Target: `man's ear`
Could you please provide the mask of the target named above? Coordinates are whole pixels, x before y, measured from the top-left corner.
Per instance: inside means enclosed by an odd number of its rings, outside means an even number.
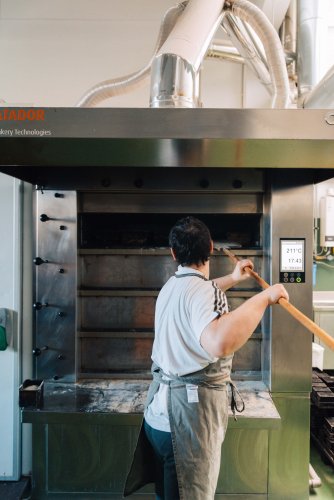
[[[173,260],[176,261],[176,257],[173,249],[172,248],[170,249]]]
[[[214,249],[213,239],[212,241],[211,239],[210,244],[210,254],[212,254]]]

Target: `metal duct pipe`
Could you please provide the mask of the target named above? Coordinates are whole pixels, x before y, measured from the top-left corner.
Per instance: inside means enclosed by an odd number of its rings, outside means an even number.
[[[106,80],[95,85],[82,96],[76,105],[78,107],[91,107],[95,106],[102,101],[117,95],[122,95],[142,86],[149,79],[152,62],[157,52],[165,41],[185,7],[185,3],[180,3],[180,4],[171,8],[166,12],[161,24],[161,25],[153,56],[149,62],[144,68],[125,76],[113,79]]]
[[[174,54],[161,54],[155,58],[152,64],[151,77],[151,88],[150,107],[156,108],[165,107],[171,107],[194,108],[201,107],[200,94],[200,71],[195,72],[193,66],[184,59]]]
[[[221,21],[225,0],[211,0],[209,9],[207,2],[200,0],[189,0],[183,13],[178,20],[167,39],[158,52],[157,56],[164,54],[174,54],[185,60],[193,66],[195,72],[198,71],[208,49],[212,39]]]
[[[237,48],[231,45],[227,45],[225,41],[214,40],[211,44],[208,50],[206,57],[209,58],[225,60],[232,62],[240,63],[244,63],[244,59],[239,52]]]
[[[297,21],[297,65],[298,85],[299,97],[308,92],[320,81],[326,70],[327,29],[328,25],[326,19],[329,5],[328,0],[298,0]]]
[[[280,40],[273,26],[265,15],[260,9],[246,0],[229,0],[225,5],[233,14],[249,24],[254,30],[259,37],[264,47],[266,55],[273,88],[272,108],[288,108],[290,101],[290,97],[289,82],[286,67],[284,54]]]
[[[222,25],[234,45],[242,56],[244,61],[256,75],[261,82],[265,87],[271,96],[273,93],[273,88],[271,78],[267,66],[263,62],[256,49],[253,42],[250,38],[248,33],[242,20],[234,16],[230,13],[226,13],[222,21]]]
[[[317,85],[308,93],[303,97],[305,98],[300,101],[301,107],[305,108],[324,109],[334,109],[334,64]]]
[[[199,88],[199,70],[212,39],[222,19],[225,0],[210,0],[210,9],[204,0],[189,0],[185,9],[175,25],[169,36],[158,52],[152,64],[150,107],[200,107]]]

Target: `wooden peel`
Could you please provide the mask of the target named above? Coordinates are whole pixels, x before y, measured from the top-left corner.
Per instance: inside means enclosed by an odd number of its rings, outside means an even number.
[[[306,328],[321,340],[325,344],[334,351],[334,339],[326,332],[283,297],[278,300],[279,305],[289,312],[290,314]],[[249,276],[253,277],[260,285],[264,289],[268,288],[270,285],[264,280],[254,271],[250,267],[246,267],[245,270]],[[236,264],[240,259],[233,254],[230,250],[223,246],[224,253]]]

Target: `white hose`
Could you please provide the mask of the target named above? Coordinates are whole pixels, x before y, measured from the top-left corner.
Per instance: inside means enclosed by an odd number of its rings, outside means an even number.
[[[186,61],[193,67],[194,72],[198,72],[213,37],[221,21],[223,14],[223,9],[225,0],[210,0],[208,7],[208,2],[204,0],[189,0],[183,15],[178,20],[167,39],[158,52],[157,56],[164,54],[172,54],[177,56]]]
[[[290,94],[289,83],[284,54],[281,42],[276,31],[264,13],[256,6],[246,0],[230,0],[225,3],[225,8],[241,19],[249,24],[254,30],[260,39],[264,47],[268,63],[269,71],[273,86],[272,108],[285,108],[289,107],[290,101]]]
[[[76,105],[76,107],[93,107],[102,101],[117,95],[123,95],[132,91],[144,85],[149,78],[152,62],[156,54],[165,41],[175,24],[180,15],[183,11],[186,3],[183,2],[178,5],[172,7],[166,12],[161,25],[153,56],[147,65],[143,68],[137,71],[122,77],[106,80],[95,85],[82,96]]]

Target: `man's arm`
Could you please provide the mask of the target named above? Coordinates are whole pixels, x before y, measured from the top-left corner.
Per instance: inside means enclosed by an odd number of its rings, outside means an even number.
[[[222,357],[233,353],[243,346],[254,331],[261,319],[268,305],[276,304],[281,297],[289,299],[288,294],[283,285],[277,284],[270,287],[247,300],[243,304],[233,311],[222,315],[214,320],[203,330],[200,340],[202,346],[212,357]]]

